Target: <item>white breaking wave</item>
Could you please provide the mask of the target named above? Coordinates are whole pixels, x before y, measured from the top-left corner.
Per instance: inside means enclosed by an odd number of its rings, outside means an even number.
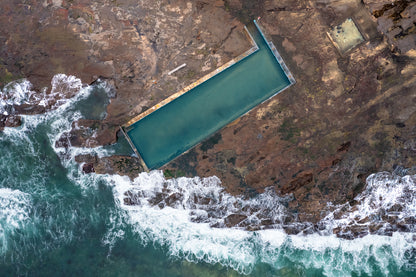
[[[282,213],[281,218],[284,218],[285,208],[281,205],[285,202],[276,196],[260,196],[254,199],[246,200],[229,195],[221,188],[219,179],[215,177],[205,178],[182,178],[166,180],[161,171],[153,171],[149,173],[142,173],[133,181],[121,176],[108,176],[108,182],[114,183],[114,190],[118,205],[126,212],[127,220],[145,242],[158,244],[167,247],[171,255],[193,261],[203,261],[211,263],[219,263],[246,274],[251,273],[257,264],[266,263],[277,269],[283,268],[290,262],[302,265],[305,269],[312,268],[321,269],[326,276],[346,276],[365,273],[371,275],[378,272],[387,276],[391,270],[409,269],[416,266],[407,258],[416,252],[416,237],[414,233],[393,232],[390,236],[370,235],[352,240],[341,239],[332,234],[322,235],[317,233],[310,235],[288,235],[276,225],[276,229],[261,230],[252,232],[237,228],[211,228],[218,223],[219,217],[208,217],[206,214],[213,210],[230,209],[222,214],[222,218],[226,218],[228,214],[235,212],[235,202],[241,207],[253,207],[256,200],[267,206],[265,199],[276,209],[276,213]],[[211,208],[195,205],[195,198],[207,198],[215,200]],[[372,191],[373,179],[386,174],[380,173],[369,177],[369,187],[366,191]],[[158,201],[164,193],[174,197],[165,197],[164,203]],[[374,197],[363,193],[359,198],[366,202],[366,197]],[[203,217],[195,223],[195,215]],[[398,178],[387,179],[391,184]],[[400,182],[414,180],[406,177]],[[328,218],[327,225],[334,226]],[[168,199],[173,200],[167,206]],[[385,202],[390,205],[389,198]]]
[[[371,275],[379,273],[388,275],[401,269],[415,269],[416,236],[412,219],[416,212],[415,191],[415,176],[398,177],[387,173],[377,173],[368,177],[366,190],[355,199],[357,203],[353,208],[346,204],[336,208],[321,222],[327,227],[325,231],[361,224],[367,228],[375,222],[386,223],[386,215],[408,225],[410,232],[391,231],[390,236],[369,235],[351,240],[342,239],[332,234],[288,235],[282,230],[282,223],[288,215],[285,205],[291,199],[278,197],[271,189],[253,199],[232,196],[224,191],[218,178],[214,176],[209,178],[180,178],[166,180],[161,171],[142,173],[132,182],[128,177],[114,176],[99,177],[95,174],[87,175],[80,172],[74,161],[75,154],[92,153],[102,156],[112,154],[101,148],[92,149],[80,148],[55,148],[55,142],[62,133],[69,130],[73,121],[81,118],[81,114],[70,107],[89,94],[89,87],[81,87],[76,79],[59,75],[52,82],[52,93],[59,93],[59,88],[68,89],[64,84],[68,80],[68,85],[80,90],[76,97],[60,101],[58,108],[43,115],[24,116],[24,125],[19,128],[6,128],[4,134],[8,136],[27,136],[27,131],[33,130],[41,123],[48,122],[51,128],[48,132],[49,142],[69,172],[68,177],[81,187],[87,189],[104,179],[112,185],[120,214],[109,214],[109,220],[112,224],[102,242],[111,246],[119,239],[124,238],[123,222],[127,221],[144,243],[166,247],[171,255],[196,262],[219,263],[246,274],[255,271],[258,264],[267,264],[276,269],[283,269],[292,265],[318,269],[328,276],[345,276],[365,273]],[[25,226],[30,219],[31,197],[23,192],[0,188],[0,235],[1,251],[6,251],[8,235]],[[18,105],[35,98],[31,93],[30,84],[24,82],[13,88],[15,94],[10,94],[11,85],[0,93],[0,112],[7,112],[9,105]],[[274,229],[258,230],[263,220],[268,221]],[[40,98],[36,98],[40,105],[49,105]],[[247,226],[253,228],[258,231],[246,231]],[[337,215],[342,208],[347,212]],[[232,228],[215,228],[228,226],[237,226]]]
[[[33,86],[29,81],[25,79],[14,81],[4,86],[3,90],[0,90],[0,114],[7,115],[11,114],[12,105],[20,105],[24,103],[28,103],[28,102],[32,96],[36,95],[36,92],[32,90]]]
[[[2,99],[7,101],[11,104],[15,104],[19,105],[20,104],[26,103],[28,102],[32,95],[36,94],[36,92],[32,90],[33,86],[28,80],[24,79],[20,79],[7,84],[4,88],[2,92]]]
[[[381,217],[384,211],[395,215],[399,220],[402,219],[416,216],[416,175],[409,175],[402,177],[386,172],[370,175],[367,179],[367,185],[365,191],[356,198],[356,201],[359,202],[358,209],[350,214],[350,216],[359,219],[370,217],[376,215]]]
[[[10,237],[17,229],[22,229],[25,225],[30,219],[29,215],[31,208],[31,199],[29,195],[18,190],[13,190],[6,188],[0,188],[0,253],[3,254],[8,250],[8,246]]]
[[[179,205],[175,208],[169,207],[160,208],[149,204],[145,200],[152,198],[154,194],[162,191],[166,185],[174,189],[188,189],[187,193],[192,194],[191,187],[214,197],[219,197],[222,189],[219,185],[219,179],[215,177],[203,179],[196,178],[192,179],[186,178],[181,178],[174,180],[165,180],[161,171],[153,171],[149,173],[142,173],[131,183],[128,177],[114,176],[108,177],[108,181],[115,184],[116,197],[120,206],[128,213],[128,220],[136,231],[146,243],[156,243],[163,246],[168,246],[172,255],[185,258],[191,261],[201,260],[213,263],[217,262],[243,272],[249,272],[256,261],[256,257],[247,243],[250,238],[250,233],[241,230],[215,229],[211,228],[208,223],[195,223],[190,220],[190,211]],[[133,189],[140,189],[144,194],[140,205],[124,205],[125,193]],[[227,198],[232,196],[223,195]]]
[[[56,74],[51,81],[51,92],[46,94],[47,88],[45,88],[40,92],[33,91],[33,85],[26,78],[8,83],[0,92],[0,114],[7,115],[13,113],[14,107],[12,106],[26,104],[42,106],[44,107],[49,106],[54,109],[67,102],[67,99],[76,95],[83,87],[80,79],[75,77],[76,76],[61,74]]]
[[[367,184],[365,190],[354,199],[356,203],[352,208],[348,203],[339,206],[321,221],[328,229],[333,229],[338,228],[343,236],[364,235],[369,233],[380,234],[390,234],[395,231],[416,232],[416,175],[407,175],[403,177],[386,172],[379,173],[370,175],[367,179]]]

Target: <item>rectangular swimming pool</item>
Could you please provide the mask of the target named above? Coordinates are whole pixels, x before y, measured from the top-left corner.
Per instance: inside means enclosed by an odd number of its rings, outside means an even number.
[[[158,168],[185,152],[223,127],[236,119],[267,99],[291,85],[290,81],[258,28],[253,25],[250,31],[259,48],[259,50],[206,81],[157,110],[153,112],[126,128],[126,132],[132,143],[149,169]]]

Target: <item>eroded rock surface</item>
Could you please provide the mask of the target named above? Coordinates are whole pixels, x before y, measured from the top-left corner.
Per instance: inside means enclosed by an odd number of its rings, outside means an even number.
[[[117,139],[117,132],[119,131],[119,127],[108,123],[104,123],[99,120],[81,119],[72,123],[72,127],[71,131],[63,133],[59,139],[55,143],[56,147],[63,147],[67,148],[71,146],[76,147],[94,147],[116,143]]]
[[[218,175],[228,191],[235,194],[255,195],[272,186],[279,194],[290,193],[295,197],[287,206],[290,211],[297,214],[299,222],[318,222],[322,217],[321,211],[325,210],[328,202],[338,204],[353,200],[364,189],[366,177],[371,173],[384,170],[393,171],[398,165],[410,169],[416,164],[416,153],[411,149],[415,139],[416,67],[416,53],[413,49],[403,54],[391,51],[390,45],[377,30],[378,26],[375,18],[366,6],[357,1],[264,1],[262,6],[253,7],[247,14],[257,13],[266,32],[272,36],[274,42],[297,81],[295,85],[257,108],[222,130],[215,136],[217,140],[207,140],[185,155],[165,167],[170,170],[182,170],[190,175],[207,176]],[[367,42],[341,57],[325,32],[353,15]],[[229,10],[244,21],[248,18],[239,11],[234,0]],[[246,1],[239,1],[241,5],[248,7]]]
[[[117,93],[107,110],[107,116],[103,121],[83,120],[74,123],[72,130],[65,133],[57,143],[59,147],[77,146],[90,147],[114,142],[118,126],[247,49],[249,45],[241,30],[243,25],[260,16],[260,23],[271,37],[297,81],[295,85],[255,109],[163,168],[171,172],[181,172],[189,176],[218,176],[228,193],[252,198],[270,187],[279,196],[288,194],[287,211],[292,217],[276,220],[265,215],[253,223],[247,224],[250,213],[238,209],[221,220],[215,227],[233,226],[252,229],[283,224],[288,232],[296,233],[300,230],[318,229],[329,201],[337,206],[347,202],[354,206],[354,198],[362,192],[368,175],[378,171],[404,169],[411,173],[416,163],[416,52],[412,43],[414,39],[414,1],[362,1],[354,0],[332,1],[325,0],[313,1],[290,0],[162,1],[103,0],[95,1],[26,1],[23,5],[17,0],[0,3],[0,43],[1,86],[14,79],[26,77],[34,84],[33,90],[38,93],[45,87],[51,92],[51,79],[56,73],[74,74],[87,84],[102,76],[112,82]],[[85,172],[122,174],[134,177],[142,169],[136,158],[115,156],[104,158],[79,158]],[[326,35],[328,30],[353,15],[366,41],[342,57]],[[181,202],[182,195],[165,192],[154,197],[154,204],[168,206]],[[45,111],[42,105],[14,105],[15,113],[6,113],[18,119],[18,113],[36,113]],[[363,217],[354,230],[339,228],[337,232],[341,237],[353,233],[359,236],[369,231],[357,226],[368,221]],[[0,119],[0,128],[7,124],[18,125],[18,120],[8,120],[4,114]],[[169,77],[167,72],[183,63],[188,65]],[[124,200],[133,205],[140,199],[132,194]],[[195,203],[202,205],[211,199],[196,198]],[[195,215],[195,221],[204,222],[206,215]],[[25,24],[15,24],[14,18],[25,18]]]
[[[16,0],[0,3],[2,29],[0,35],[2,49],[0,56],[1,86],[14,79],[25,77],[34,85],[33,90],[39,94],[46,88],[50,91],[50,81],[55,74],[62,73],[79,77],[84,83],[90,83],[101,77],[113,83],[118,95],[107,108],[106,128],[101,131],[113,133],[114,126],[122,125],[134,116],[148,108],[248,49],[250,45],[242,31],[244,25],[227,13],[219,3],[180,1],[143,1],[123,0],[115,2],[110,0],[88,1],[83,0],[67,1],[27,1],[23,4]],[[186,68],[171,75],[167,75],[168,71],[185,62]],[[31,113],[40,113],[49,109],[36,109],[34,105],[29,108],[23,107],[24,111],[30,110]],[[25,24],[14,24],[14,18],[25,18]]]
[[[93,155],[77,155],[75,160],[82,165],[82,169],[84,173],[92,173],[94,172],[98,174],[116,174],[124,176],[128,176],[132,179],[136,177],[138,173],[143,171],[143,168],[139,160],[135,157],[115,155],[110,157],[105,157],[99,158]]]
[[[393,49],[401,53],[405,53],[410,50],[415,49],[416,45],[416,2],[412,0],[365,0],[364,2],[368,5],[372,13],[377,19],[379,31],[386,35],[389,42],[393,47]]]

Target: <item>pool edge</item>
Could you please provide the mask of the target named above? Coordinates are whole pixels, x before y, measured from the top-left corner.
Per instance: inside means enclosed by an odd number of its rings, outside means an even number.
[[[292,85],[296,83],[296,81],[293,75],[288,68],[286,64],[272,41],[273,40],[268,40],[265,35],[265,33],[262,29],[259,23],[255,20],[253,20],[254,23],[261,35],[265,41],[269,49],[273,54],[275,58],[281,67],[291,84]]]
[[[146,163],[144,159],[141,156],[139,152],[124,129],[124,127],[123,126],[119,126],[119,127],[121,131],[125,137],[127,141],[133,150],[134,152],[137,156],[140,162],[143,167],[143,169],[147,172],[149,172],[149,168]]]
[[[253,46],[248,50],[206,75],[186,87],[178,92],[165,99],[129,121],[124,126],[120,127],[133,150],[139,158],[146,171],[160,169],[170,163],[187,153],[222,129],[229,125],[231,123],[252,111],[253,109],[267,101],[296,83],[295,79],[282,58],[272,41],[267,39],[263,31],[257,21],[253,20],[254,24],[269,48],[285,75],[288,81],[288,85],[280,89],[278,89],[269,97],[253,107],[243,114],[232,120],[232,121],[221,127],[205,138],[192,146],[187,150],[166,162],[160,165],[153,167],[148,167],[137,149],[127,133],[125,132],[123,128],[128,128],[147,116],[185,94],[189,92],[194,88],[212,78],[246,58],[250,56],[260,49],[245,25],[244,28],[246,33],[251,41]]]
[[[122,126],[127,128],[131,126],[145,117],[156,111],[166,105],[183,95],[189,92],[194,88],[203,83],[207,81],[229,68],[235,65],[246,58],[257,52],[260,49],[252,36],[248,30],[246,26],[244,26],[245,33],[247,36],[252,46],[252,47],[243,53],[232,59],[216,69],[205,75],[196,81],[161,101],[153,106],[147,110],[141,113],[130,120]]]

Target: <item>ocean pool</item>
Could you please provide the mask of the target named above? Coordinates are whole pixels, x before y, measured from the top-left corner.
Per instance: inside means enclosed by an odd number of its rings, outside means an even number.
[[[249,28],[252,36],[259,47],[257,51],[179,97],[126,128],[126,132],[132,142],[149,169],[158,168],[190,149],[226,125],[249,111],[259,104],[291,85],[292,83],[268,45],[268,43],[257,26],[253,25]]]

